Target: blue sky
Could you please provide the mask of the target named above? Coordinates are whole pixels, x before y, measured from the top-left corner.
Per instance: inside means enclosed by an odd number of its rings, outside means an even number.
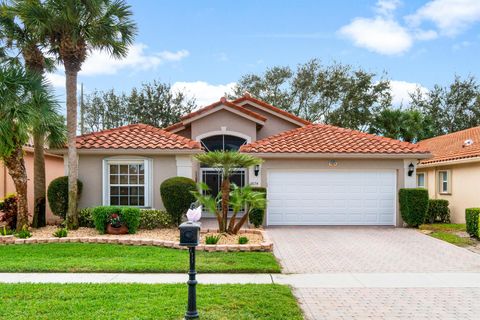
[[[480,76],[480,0],[379,0],[293,1],[248,0],[240,1],[204,1],[128,0],[132,7],[139,30],[138,35],[128,57],[120,61],[111,60],[106,54],[93,52],[85,64],[79,78],[88,93],[95,89],[115,89],[120,92],[154,79],[171,83],[176,90],[185,90],[202,104],[215,101],[232,87],[242,74],[259,73],[274,65],[288,65],[293,67],[312,58],[318,58],[327,65],[335,61],[361,67],[379,74],[386,72],[391,80],[396,103],[408,98],[407,92],[419,85],[427,90],[437,83],[443,85],[450,84],[455,74],[465,76],[469,75]],[[64,89],[63,71],[60,66],[57,73],[49,76],[60,95]]]

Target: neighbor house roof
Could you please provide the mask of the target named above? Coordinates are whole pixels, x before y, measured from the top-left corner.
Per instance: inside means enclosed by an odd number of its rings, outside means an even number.
[[[473,159],[473,158],[480,157],[480,126],[472,128],[424,140],[418,142],[418,144],[432,153],[433,157],[422,161],[420,165],[439,164],[450,161]]]
[[[77,149],[142,149],[185,150],[201,150],[201,145],[197,142],[189,139],[166,131],[155,127],[143,124],[133,124],[129,125],[78,136],[76,142]]]
[[[417,145],[348,129],[322,124],[314,124],[288,131],[242,146],[240,151],[250,153],[305,154],[364,154],[368,155],[377,154],[389,154],[393,155],[416,154],[422,154],[424,158],[429,156],[429,152]]]

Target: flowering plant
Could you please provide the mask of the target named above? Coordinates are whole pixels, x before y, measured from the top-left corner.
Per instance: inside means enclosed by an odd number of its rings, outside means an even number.
[[[114,227],[117,228],[121,226],[122,224],[121,216],[117,213],[113,213],[110,217],[109,223]]]

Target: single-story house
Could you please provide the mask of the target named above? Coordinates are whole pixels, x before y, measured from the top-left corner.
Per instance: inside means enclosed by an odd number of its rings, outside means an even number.
[[[266,225],[403,225],[399,212],[397,194],[400,188],[416,186],[415,171],[417,162],[430,156],[429,152],[417,145],[332,126],[312,123],[257,99],[246,93],[242,98],[230,101],[225,98],[182,117],[180,122],[160,130],[141,123],[84,135],[77,138],[79,162],[79,179],[85,184],[79,207],[102,205],[129,205],[145,207],[163,208],[159,192],[160,184],[168,177],[185,176],[207,184],[215,194],[220,188],[221,176],[217,170],[200,165],[192,158],[197,153],[216,150],[237,150],[257,156],[264,160],[262,165],[252,168],[240,168],[232,178],[234,183],[241,186],[247,184],[266,187],[268,203]],[[67,150],[59,150],[63,155]]]
[[[27,187],[28,207],[30,216],[30,220],[33,220],[34,202],[34,148],[30,145],[24,147],[24,157],[28,180]],[[47,152],[45,152],[45,165],[46,183],[47,187],[52,180],[60,176],[64,176],[64,162],[63,157],[58,155]],[[9,174],[7,169],[0,160],[0,199],[5,197],[8,195],[16,192],[15,186]],[[47,200],[46,207],[46,215],[47,223],[52,223],[59,220],[59,218],[52,214],[52,213]]]
[[[417,186],[427,188],[431,199],[446,199],[450,202],[451,218],[452,222],[459,223],[465,223],[465,209],[471,207],[480,207],[480,194],[478,190],[478,184],[480,180],[480,126],[424,140],[417,143],[422,147],[427,149],[432,152],[433,157],[429,159],[424,159],[419,162],[417,173]]]

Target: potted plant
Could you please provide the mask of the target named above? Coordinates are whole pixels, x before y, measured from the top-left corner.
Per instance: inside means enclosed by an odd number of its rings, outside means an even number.
[[[111,214],[109,220],[107,224],[106,232],[109,234],[116,234],[114,235],[123,234],[127,234],[128,232],[128,228],[123,222],[120,214],[116,213],[112,213],[114,214]]]

